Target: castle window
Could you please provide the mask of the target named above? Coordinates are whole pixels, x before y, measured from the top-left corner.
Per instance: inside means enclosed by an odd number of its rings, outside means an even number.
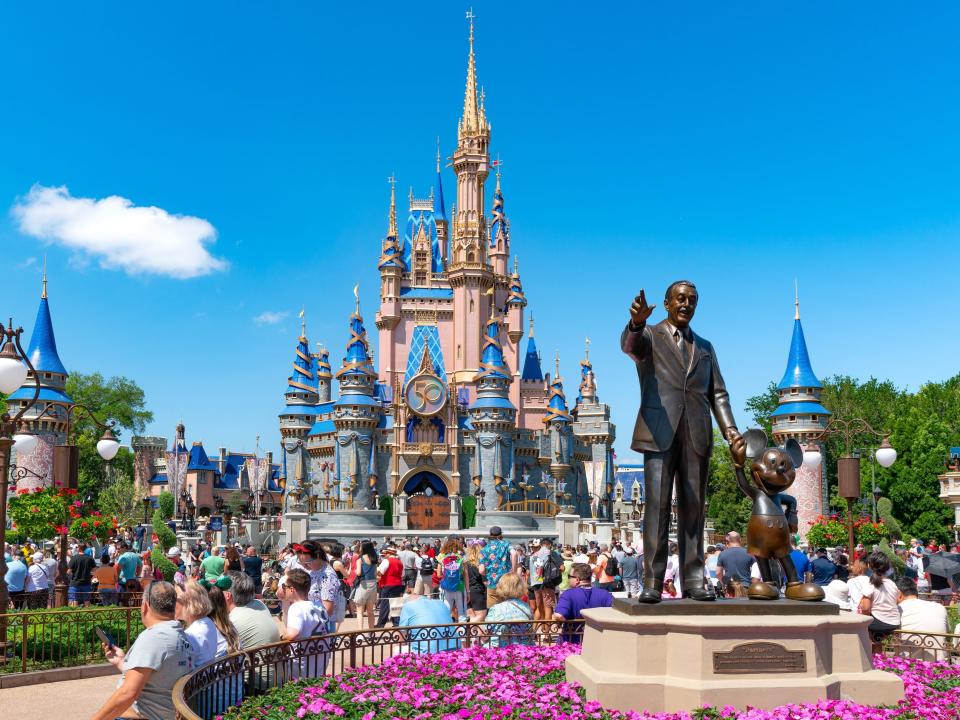
[[[461,345],[458,344],[457,347],[456,353],[457,359],[460,359],[461,357]]]
[[[796,422],[796,416],[790,416],[789,419],[790,422]]]
[[[798,392],[798,388],[791,388],[790,392],[792,393],[790,394],[797,394]]]
[[[475,262],[475,255],[473,252],[469,252],[467,256],[467,262],[471,263]]]
[[[470,299],[469,306],[469,313],[473,313],[475,308],[474,301],[473,299]]]

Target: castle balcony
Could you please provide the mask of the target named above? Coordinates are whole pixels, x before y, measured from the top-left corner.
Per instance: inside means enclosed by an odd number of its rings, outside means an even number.
[[[443,464],[446,460],[449,454],[450,448],[446,443],[442,443],[420,442],[422,443],[402,443],[400,447],[400,451],[403,456],[405,461],[412,466],[417,464],[427,459],[431,459],[436,464]]]

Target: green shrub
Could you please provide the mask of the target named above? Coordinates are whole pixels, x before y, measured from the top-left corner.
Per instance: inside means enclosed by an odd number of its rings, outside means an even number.
[[[162,491],[158,497],[158,509],[165,521],[173,517],[175,510],[175,499],[170,491]]]
[[[166,558],[166,551],[177,544],[176,534],[166,525],[166,520],[163,516],[164,508],[160,506],[154,514],[153,518],[154,532],[158,539],[151,552],[151,561],[155,570],[159,571],[167,582],[172,581],[178,567]]]

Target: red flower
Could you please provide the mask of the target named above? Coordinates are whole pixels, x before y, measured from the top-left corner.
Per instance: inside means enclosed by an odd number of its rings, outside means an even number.
[[[20,495],[28,494],[30,491],[26,488],[22,488],[17,490],[17,494]]]
[[[81,527],[85,528],[89,526],[89,523],[85,521],[84,520],[81,524]]]
[[[34,506],[31,508],[31,512],[35,513],[40,512],[40,508],[36,506]]]

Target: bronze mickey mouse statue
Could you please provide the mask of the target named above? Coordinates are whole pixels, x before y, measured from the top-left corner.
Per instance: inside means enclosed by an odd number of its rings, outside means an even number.
[[[737,482],[743,492],[753,500],[752,514],[747,527],[747,550],[756,560],[762,579],[753,581],[747,592],[748,598],[758,600],[773,600],[779,598],[779,593],[772,581],[770,559],[778,560],[787,579],[785,594],[788,599],[806,601],[824,600],[824,590],[816,584],[804,582],[798,576],[791,557],[790,531],[796,532],[795,499],[781,493],[791,486],[795,479],[796,469],[802,463],[803,455],[799,443],[790,438],[783,447],[768,447],[766,434],[760,429],[750,429],[743,434],[743,444],[733,454]],[[744,474],[744,456],[753,459],[751,470],[752,485]],[[790,507],[790,520],[781,506],[784,500]]]

